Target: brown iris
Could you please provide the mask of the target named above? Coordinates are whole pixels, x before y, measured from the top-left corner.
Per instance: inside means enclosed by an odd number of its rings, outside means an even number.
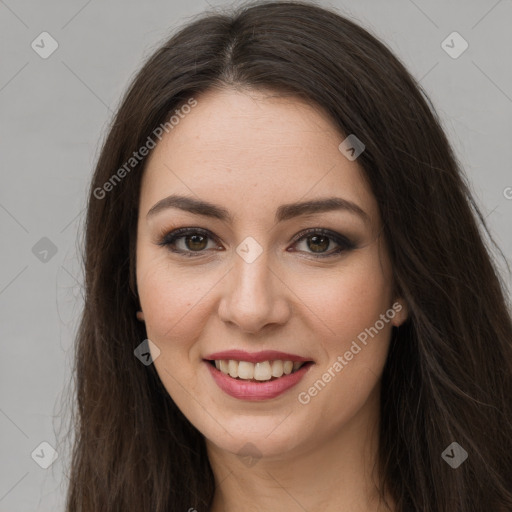
[[[308,242],[308,246],[313,252],[322,252],[322,251],[327,249],[329,245],[329,237],[322,235],[313,235],[308,237]],[[316,246],[320,245],[321,246],[320,250],[315,249],[312,247],[316,245]],[[310,241],[312,241],[312,244],[310,243],[309,242]]]
[[[187,248],[194,251],[197,250],[199,251],[206,248],[207,242],[208,237],[200,234],[194,234],[185,237]]]

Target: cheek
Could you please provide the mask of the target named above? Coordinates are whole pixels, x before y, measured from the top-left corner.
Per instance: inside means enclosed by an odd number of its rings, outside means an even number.
[[[207,316],[205,296],[211,287],[206,274],[192,276],[188,276],[189,272],[172,270],[165,261],[154,260],[145,265],[143,260],[138,270],[138,287],[140,300],[144,315],[148,337],[158,345],[161,349],[175,351],[187,345],[188,341],[196,339],[200,334]]]
[[[393,311],[389,268],[383,267],[377,251],[362,251],[346,265],[315,281],[315,287],[305,286],[297,291],[307,308],[315,313],[316,332],[319,334],[318,343],[323,353],[318,375],[312,387],[300,390],[308,395],[313,407],[319,407],[332,414],[333,425],[346,420],[368,399],[378,382],[387,357],[392,326]],[[311,284],[311,280],[305,280],[301,282]],[[340,402],[345,407],[339,408]]]
[[[341,350],[367,328],[374,325],[381,315],[385,313],[391,306],[391,286],[389,269],[382,267],[377,250],[374,251],[362,251],[354,255],[347,263],[329,272],[314,275],[310,278],[302,276],[300,281],[296,281],[294,290],[303,303],[315,316],[318,327],[322,328],[322,334],[327,335],[327,351]]]

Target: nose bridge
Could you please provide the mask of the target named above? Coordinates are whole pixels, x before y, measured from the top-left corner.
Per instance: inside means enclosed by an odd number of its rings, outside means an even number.
[[[268,294],[271,293],[272,286],[269,280],[271,273],[269,266],[268,252],[263,252],[252,261],[240,256],[235,259],[233,271],[233,276],[235,283],[234,291],[239,295],[238,299],[242,299],[246,296],[255,299],[262,299],[269,300]]]
[[[225,289],[219,309],[219,314],[224,321],[234,323],[245,331],[256,332],[268,323],[280,323],[286,320],[288,310],[286,299],[280,286],[276,286],[276,277],[269,261],[269,253],[251,240],[246,240],[237,247],[237,252],[234,256],[233,266],[228,275],[228,285]]]

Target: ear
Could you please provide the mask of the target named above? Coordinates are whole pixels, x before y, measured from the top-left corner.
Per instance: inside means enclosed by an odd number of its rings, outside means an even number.
[[[136,316],[138,320],[143,322],[144,320],[144,315],[142,311],[137,311]]]
[[[409,308],[407,304],[404,299],[400,297],[396,299],[392,305],[391,309],[395,314],[391,321],[392,325],[398,327],[404,323],[407,319],[409,315]]]

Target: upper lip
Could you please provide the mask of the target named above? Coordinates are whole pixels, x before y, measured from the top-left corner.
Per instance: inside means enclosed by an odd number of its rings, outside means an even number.
[[[312,359],[293,354],[283,352],[279,351],[269,350],[251,353],[241,350],[225,350],[227,351],[215,352],[205,357],[206,360],[229,360],[246,361],[254,363],[266,361],[279,360],[297,362],[305,362],[312,361]]]

